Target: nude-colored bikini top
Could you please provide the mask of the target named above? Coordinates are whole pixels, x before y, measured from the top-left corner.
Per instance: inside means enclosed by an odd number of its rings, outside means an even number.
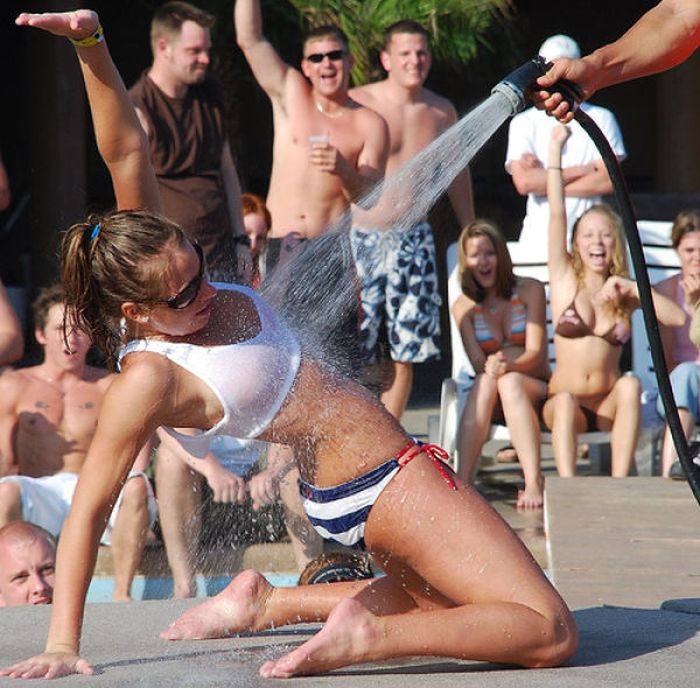
[[[584,322],[576,309],[575,300],[562,313],[555,329],[554,333],[565,338],[574,339],[589,336],[595,336],[603,339],[613,346],[620,346],[629,340],[631,334],[629,323],[624,320],[618,320],[611,326],[609,330],[602,334],[596,334],[589,325]]]
[[[120,362],[131,352],[146,351],[160,354],[197,376],[209,386],[219,399],[224,411],[223,418],[213,427],[194,436],[183,435],[170,428],[163,428],[189,452],[200,459],[208,453],[210,439],[215,435],[227,435],[240,438],[255,438],[267,428],[287,397],[297,374],[301,356],[299,340],[278,314],[257,294],[249,288],[237,285],[214,283],[216,290],[239,291],[254,302],[260,322],[260,331],[250,339],[230,344],[201,346],[185,342],[172,342],[150,339],[133,340],[126,345],[119,355]]]

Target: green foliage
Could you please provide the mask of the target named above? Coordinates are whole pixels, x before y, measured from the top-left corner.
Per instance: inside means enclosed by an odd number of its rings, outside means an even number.
[[[504,22],[510,18],[513,5],[512,0],[287,0],[299,13],[304,26],[314,26],[331,23],[340,26],[349,37],[350,48],[355,58],[353,73],[354,83],[359,85],[377,76],[376,56],[382,47],[384,29],[396,21],[408,18],[418,22],[428,30],[432,38],[432,49],[436,60],[447,64],[464,65],[473,60],[482,48],[492,49],[487,37],[489,31],[495,24]]]

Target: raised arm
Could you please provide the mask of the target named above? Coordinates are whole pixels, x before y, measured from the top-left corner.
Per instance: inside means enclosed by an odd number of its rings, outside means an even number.
[[[547,196],[550,212],[548,238],[548,265],[550,281],[552,283],[564,277],[569,268],[569,255],[567,249],[567,223],[564,190],[561,165],[562,159],[562,149],[570,134],[570,130],[563,125],[555,128],[552,132],[549,146],[547,172]]]
[[[5,167],[1,157],[0,158],[0,211],[4,210],[9,207],[11,200],[11,193],[9,181]]]
[[[536,102],[550,113],[563,121],[569,121],[573,115],[559,94],[550,94],[546,89],[562,78],[576,83],[582,91],[585,100],[601,88],[667,70],[686,60],[700,45],[700,0],[663,0],[659,4],[647,12],[618,40],[602,47],[581,59],[573,60],[568,59],[556,60],[551,70],[537,81],[542,90],[535,94]]]
[[[237,42],[244,54],[258,83],[272,100],[279,100],[283,98],[287,78],[291,74],[295,74],[302,79],[300,74],[283,61],[275,49],[263,35],[262,26],[262,15],[260,5],[260,0],[237,0],[234,9],[234,20]]]
[[[100,28],[99,38],[89,39],[98,35],[99,19],[96,13],[88,10],[78,10],[73,12],[36,14],[22,13],[15,22],[21,26],[31,26],[77,41],[88,39],[85,47],[75,46],[84,80],[92,116],[98,149],[109,171],[119,209],[161,209],[155,176],[149,158],[146,139],[122,80],[112,61]]]

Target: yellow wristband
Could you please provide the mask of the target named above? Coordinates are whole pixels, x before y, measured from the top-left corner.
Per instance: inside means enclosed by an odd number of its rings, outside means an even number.
[[[98,23],[97,28],[93,34],[82,39],[75,39],[68,37],[73,46],[84,48],[92,47],[104,41],[104,34],[102,26]]]

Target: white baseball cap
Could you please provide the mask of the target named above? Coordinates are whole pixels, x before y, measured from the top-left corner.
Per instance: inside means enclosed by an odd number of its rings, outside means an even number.
[[[561,58],[566,58],[577,59],[581,57],[580,49],[575,40],[568,36],[563,34],[556,34],[546,39],[539,50],[539,55],[543,57],[548,61]]]

